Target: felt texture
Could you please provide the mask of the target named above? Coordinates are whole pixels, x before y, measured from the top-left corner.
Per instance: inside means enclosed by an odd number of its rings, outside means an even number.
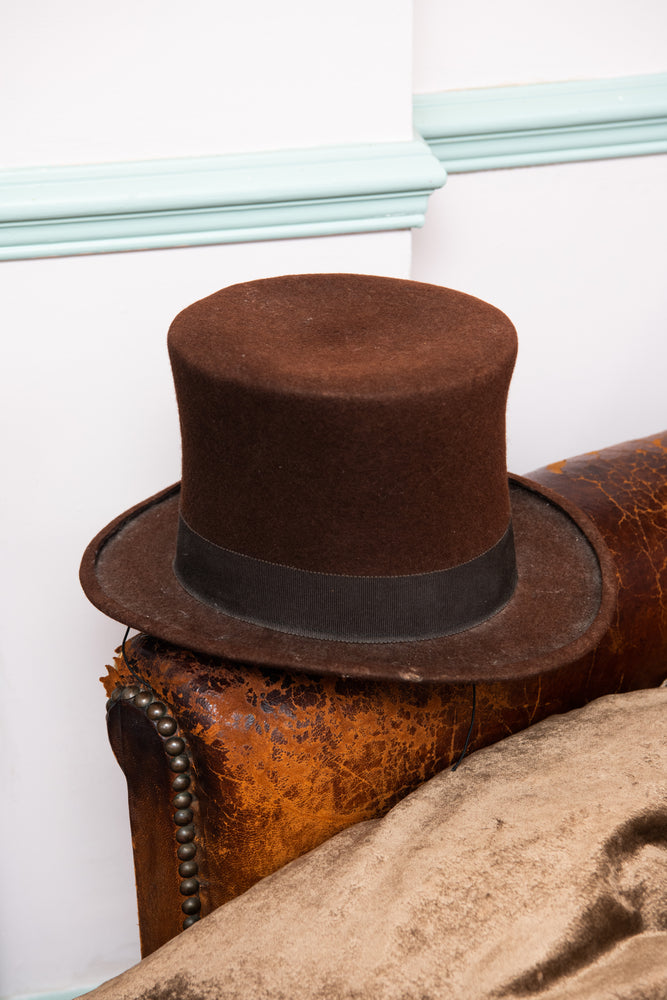
[[[505,402],[516,354],[516,333],[508,318],[491,306],[459,292],[415,282],[359,275],[295,275],[231,286],[187,308],[171,324],[168,341],[179,407],[183,448],[182,513],[193,530],[224,548],[285,565],[327,573],[367,575],[413,574],[448,568],[483,553],[502,537],[509,519],[505,453]]]
[[[384,818],[353,826],[225,905],[124,974],[87,995],[93,1000],[246,1000],[316,1000],[427,1000],[484,1000],[538,996],[543,1000],[663,1000],[667,985],[667,687],[604,697],[575,712],[553,717],[470,756],[456,772],[444,771],[393,808]]]
[[[188,307],[173,321],[168,338],[181,421],[183,472],[180,495],[169,491],[150,499],[108,526],[89,546],[82,565],[81,580],[90,599],[106,613],[151,634],[205,653],[272,666],[373,677],[469,681],[491,677],[521,677],[553,669],[592,649],[610,625],[616,584],[610,554],[586,516],[532,485],[513,492],[511,512],[505,456],[505,404],[516,353],[516,334],[510,320],[495,308],[463,293],[410,281],[367,275],[289,275],[232,286]],[[447,639],[356,644],[297,637],[236,619],[194,598],[175,581],[172,569],[178,508],[194,532],[224,548],[278,564],[324,573],[392,576],[444,570],[475,558],[499,541],[514,514],[519,582],[510,603],[492,618]]]

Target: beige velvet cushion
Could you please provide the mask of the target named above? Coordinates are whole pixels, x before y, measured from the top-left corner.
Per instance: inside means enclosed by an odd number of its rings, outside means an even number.
[[[469,757],[456,772],[446,771],[410,795],[382,819],[353,826],[221,908],[132,969],[88,995],[91,1000],[306,1000],[481,1000],[534,997],[540,1000],[663,1000],[667,995],[667,687],[605,697],[576,712],[554,717]]]

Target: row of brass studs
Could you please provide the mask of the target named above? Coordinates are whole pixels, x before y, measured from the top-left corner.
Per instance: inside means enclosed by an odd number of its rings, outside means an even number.
[[[166,706],[156,698],[152,690],[134,685],[115,687],[107,703],[107,711],[119,701],[132,702],[153,724],[162,741],[164,751],[168,755],[170,768],[174,775],[171,788],[175,794],[171,802],[174,807],[173,820],[176,827],[175,838],[178,844],[177,855],[179,860],[180,892],[185,898],[181,905],[185,918],[182,925],[185,930],[200,919],[201,904],[199,890],[196,833],[194,823],[191,760],[185,740],[179,733],[176,720],[168,714]]]

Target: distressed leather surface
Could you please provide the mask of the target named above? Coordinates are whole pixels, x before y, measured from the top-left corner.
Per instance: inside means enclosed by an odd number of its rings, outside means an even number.
[[[469,686],[374,682],[290,674],[203,657],[140,634],[127,645],[136,669],[168,707],[188,740],[193,755],[198,799],[197,835],[200,846],[203,914],[240,894],[262,878],[354,823],[382,815],[404,796],[459,758],[471,718],[472,691]],[[556,713],[568,711],[604,694],[654,686],[664,678],[667,659],[667,456],[667,433],[551,465],[530,476],[577,502],[599,527],[613,555],[620,587],[615,622],[596,650],[582,659],[548,675],[520,682],[478,685],[471,749],[482,748]],[[156,851],[155,781],[127,763],[152,752],[128,730],[117,754],[130,782],[130,797],[143,955],[172,933],[171,906],[180,919],[180,897],[161,890],[159,907],[144,886],[158,867],[178,867],[173,836],[166,848]],[[106,687],[136,682],[119,656],[105,681]],[[166,777],[162,795],[171,796]]]
[[[120,700],[108,713],[107,726],[110,744],[127,780],[129,816],[136,870],[136,881],[141,949],[143,955],[149,954],[181,931],[184,917],[180,907],[183,898],[179,891],[180,882],[175,834],[172,780],[174,775],[169,766],[169,759],[162,747],[162,741],[149,720],[129,701]]]
[[[550,465],[530,474],[532,478],[577,502],[599,527],[615,560],[619,584],[617,621],[594,655],[587,658],[587,669],[591,676],[616,659],[616,668],[621,667],[618,684],[628,688],[649,685],[660,668],[667,642],[667,431]]]

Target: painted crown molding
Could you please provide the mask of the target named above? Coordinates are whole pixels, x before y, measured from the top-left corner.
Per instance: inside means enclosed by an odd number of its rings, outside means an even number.
[[[0,173],[0,260],[186,246],[401,229],[422,226],[429,194],[445,182],[446,172],[424,142],[418,138],[412,141],[197,158],[10,169]]]
[[[600,80],[575,81],[454,91],[416,95],[414,99],[414,119],[416,128],[450,173],[667,152],[667,73]]]
[[[0,260],[57,256],[405,229],[423,225],[429,195],[446,181],[445,171],[457,172],[667,152],[667,73],[602,80],[578,81],[421,94],[414,98],[415,124],[423,140],[220,156],[71,166],[41,166],[0,171]]]

